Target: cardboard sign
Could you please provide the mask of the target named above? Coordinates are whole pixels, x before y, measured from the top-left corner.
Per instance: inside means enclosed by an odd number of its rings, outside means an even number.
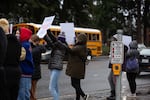
[[[52,17],[45,17],[45,18],[40,29],[37,34],[40,38],[42,38],[46,35],[47,31],[47,29],[49,29],[50,28],[55,16],[50,16]]]

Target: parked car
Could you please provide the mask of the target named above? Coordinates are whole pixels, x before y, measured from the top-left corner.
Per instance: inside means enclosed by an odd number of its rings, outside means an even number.
[[[138,44],[138,50],[141,51],[141,50],[146,48],[146,46],[142,43],[140,44]]]
[[[46,52],[41,54],[41,62],[44,63],[48,63],[50,57],[51,51],[52,50],[47,49]]]
[[[138,73],[143,72],[150,72],[150,48],[145,48],[141,50],[140,53],[139,62],[140,72]]]

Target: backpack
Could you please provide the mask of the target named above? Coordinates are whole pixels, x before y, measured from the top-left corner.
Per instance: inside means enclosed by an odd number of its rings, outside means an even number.
[[[138,59],[134,57],[135,58],[131,58],[127,59],[126,64],[126,70],[127,72],[131,72],[137,70],[139,67]]]

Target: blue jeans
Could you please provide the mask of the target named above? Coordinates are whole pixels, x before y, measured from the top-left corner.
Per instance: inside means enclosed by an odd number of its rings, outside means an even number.
[[[30,100],[30,96],[31,84],[31,78],[24,78],[23,76],[20,80],[20,84],[18,96],[17,100]]]
[[[59,100],[59,94],[58,85],[58,81],[61,71],[62,70],[52,69],[50,75],[50,79],[49,90],[50,90],[52,97],[53,95],[54,100]]]

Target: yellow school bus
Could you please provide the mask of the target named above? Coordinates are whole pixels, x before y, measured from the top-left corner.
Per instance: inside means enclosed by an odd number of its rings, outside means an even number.
[[[75,27],[74,30],[75,30],[75,34],[76,36],[81,33],[85,33],[87,36],[87,48],[91,51],[91,55],[94,56],[98,56],[102,55],[102,35],[101,31],[97,29],[87,28]],[[41,24],[27,23],[21,23],[19,24],[15,24],[13,27],[13,32],[14,32],[20,27],[24,27],[28,28],[32,30],[33,34],[36,34],[40,28],[41,26]],[[50,31],[57,37],[59,34],[61,30],[60,26],[53,25],[50,27]],[[41,43],[43,43],[46,41],[42,40],[41,39]]]

